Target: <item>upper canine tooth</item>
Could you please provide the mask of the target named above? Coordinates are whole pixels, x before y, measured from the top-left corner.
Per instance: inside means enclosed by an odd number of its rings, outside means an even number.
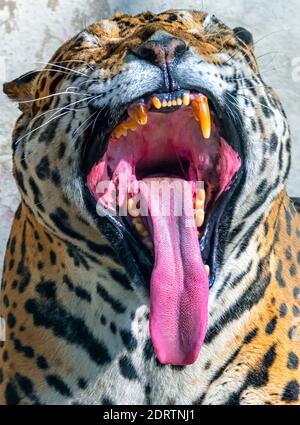
[[[152,102],[153,106],[157,109],[161,109],[162,105],[162,104],[158,97],[157,98],[156,96],[152,98]]]
[[[188,93],[184,93],[182,101],[183,101],[183,105],[188,106],[190,103],[190,94]]]
[[[148,121],[148,113],[147,109],[144,105],[140,104],[135,107],[136,108],[129,109],[128,114],[129,112],[130,117],[136,119],[137,123],[141,125],[146,125]]]
[[[194,110],[195,118],[198,122],[199,121],[203,136],[205,139],[209,139],[211,135],[211,118],[209,106],[207,97],[202,95],[201,95],[197,97],[196,97],[194,101],[192,102],[192,106]]]
[[[205,269],[208,275],[210,274],[210,267],[207,265],[205,265]]]

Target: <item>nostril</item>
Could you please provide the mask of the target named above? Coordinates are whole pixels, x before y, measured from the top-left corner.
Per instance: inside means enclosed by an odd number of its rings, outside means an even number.
[[[145,47],[139,47],[141,48],[137,49],[137,55],[141,58],[152,63],[153,62],[156,60],[156,56],[157,56],[155,51],[153,48]]]
[[[139,46],[135,46],[131,47],[131,51],[138,57],[141,59],[153,64],[155,64],[162,67],[165,61],[165,52],[163,46],[158,43],[154,41],[148,41]]]
[[[164,68],[170,64],[174,62],[174,60],[179,59],[186,52],[188,48],[187,44],[183,41],[173,37],[171,37],[166,41],[161,42],[152,40],[146,42],[139,46],[131,46],[131,52],[141,59]]]
[[[184,55],[188,49],[188,47],[186,43],[180,41],[178,45],[175,48],[175,55],[173,56],[177,57],[180,57]]]

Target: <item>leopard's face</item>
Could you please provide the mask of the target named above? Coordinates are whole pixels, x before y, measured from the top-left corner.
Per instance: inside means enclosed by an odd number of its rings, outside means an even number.
[[[147,13],[134,17],[119,15],[91,26],[61,47],[52,59],[47,69],[8,84],[5,88],[10,97],[19,100],[23,113],[16,126],[13,143],[15,176],[24,200],[47,227],[63,236],[80,242],[104,233],[117,251],[122,252],[121,259],[136,285],[151,287],[151,336],[161,363],[185,364],[194,362],[205,336],[209,285],[221,283],[222,270],[230,255],[241,248],[241,242],[284,185],[288,173],[290,158],[289,131],[283,111],[277,98],[259,76],[251,35],[242,28],[231,30],[213,16],[191,11],[170,11],[159,15]],[[171,185],[168,200],[174,202],[176,190],[185,194],[187,206],[181,214],[175,214],[175,205],[167,216],[154,214],[154,201],[149,194],[157,183]],[[181,338],[179,322],[186,330]],[[160,188],[155,199],[163,196]],[[120,180],[127,191],[122,193]],[[169,280],[176,283],[170,289]]]

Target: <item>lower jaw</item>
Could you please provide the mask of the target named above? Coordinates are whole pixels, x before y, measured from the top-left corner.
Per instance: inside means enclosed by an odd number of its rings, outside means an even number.
[[[127,246],[126,258],[121,258],[125,263],[128,271],[139,286],[142,280],[148,289],[150,284],[150,331],[153,344],[159,361],[164,364],[185,365],[194,363],[197,358],[206,334],[209,285],[213,283],[215,270],[216,254],[216,249],[218,242],[218,226],[226,205],[239,183],[240,173],[236,172],[232,177],[229,186],[219,193],[207,220],[202,229],[202,236],[199,242],[197,227],[182,231],[187,221],[194,218],[193,206],[195,194],[191,192],[191,199],[190,206],[185,215],[179,218],[172,214],[168,217],[161,217],[153,219],[151,215],[151,206],[148,205],[152,226],[151,232],[152,236],[148,246],[142,243],[138,234],[132,226],[135,220],[125,221],[132,225],[128,228],[120,217],[107,216],[105,221],[100,218],[98,222],[102,230],[114,244],[117,251],[123,252],[124,242]],[[90,178],[88,186],[95,199],[99,200]],[[208,261],[211,270],[210,283],[205,265]],[[108,149],[108,156],[123,148],[117,147],[115,151]],[[189,180],[182,176],[174,179],[182,181]],[[87,195],[90,205],[92,199]],[[114,141],[108,145],[114,147]],[[166,177],[160,176],[161,180]],[[151,242],[154,246],[152,250]],[[124,158],[123,153],[120,157]]]

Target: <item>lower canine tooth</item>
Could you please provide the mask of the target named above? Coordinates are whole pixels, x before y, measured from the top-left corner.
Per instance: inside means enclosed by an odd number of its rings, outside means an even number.
[[[199,209],[195,211],[195,218],[196,226],[198,227],[202,227],[202,226],[204,222],[205,214],[203,209]]]
[[[138,209],[136,209],[135,204],[133,200],[134,199],[129,199],[128,202],[128,210],[129,214],[133,217],[137,217],[141,214],[140,213]]]
[[[203,209],[204,207],[204,201],[199,199],[196,199],[195,202],[195,208],[196,210]]]
[[[205,265],[205,269],[208,275],[210,274],[210,267],[207,265]]]
[[[131,209],[129,212],[129,214],[133,217],[138,217],[140,213],[139,210],[135,209]]]

